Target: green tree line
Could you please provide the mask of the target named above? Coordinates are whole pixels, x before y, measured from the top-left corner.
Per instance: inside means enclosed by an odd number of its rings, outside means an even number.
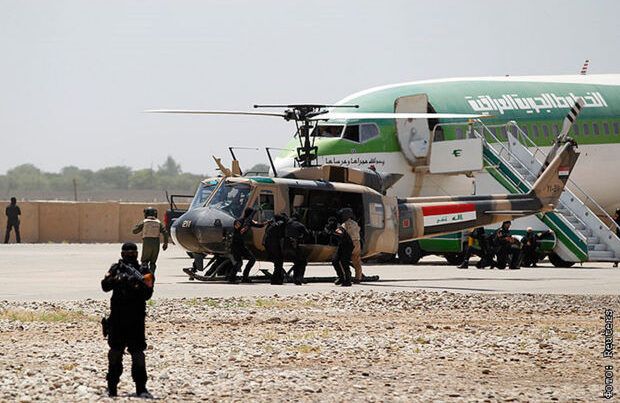
[[[194,190],[199,182],[205,176],[181,172],[181,166],[169,155],[165,162],[155,170],[150,168],[135,170],[126,166],[113,166],[94,171],[87,169],[81,169],[75,166],[68,166],[61,169],[59,173],[53,173],[45,172],[30,163],[20,165],[7,171],[6,175],[0,175],[0,191],[73,191],[73,180],[75,180],[78,190],[184,190],[190,192]]]

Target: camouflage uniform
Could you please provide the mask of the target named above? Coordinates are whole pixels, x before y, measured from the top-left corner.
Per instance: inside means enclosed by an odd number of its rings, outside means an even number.
[[[351,256],[351,263],[355,270],[355,275],[354,280],[357,282],[361,281],[363,276],[362,272],[361,255],[360,228],[356,221],[349,217],[343,224],[343,226],[351,238],[353,243],[353,250]]]
[[[142,232],[143,240],[143,245],[142,254],[140,259],[142,264],[148,263],[151,270],[154,274],[156,267],[156,262],[159,254],[160,238],[160,233],[163,235],[164,239],[163,249],[166,250],[168,243],[168,233],[165,227],[157,218],[149,216],[140,222],[134,227],[133,232],[135,234]]]

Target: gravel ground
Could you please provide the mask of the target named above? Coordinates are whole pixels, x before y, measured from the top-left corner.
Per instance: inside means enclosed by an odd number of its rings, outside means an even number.
[[[602,357],[605,308],[620,312],[620,296],[577,296],[520,294],[498,295],[418,291],[384,293],[370,290],[350,293],[324,293],[282,297],[159,299],[149,302],[147,324],[149,390],[161,401],[382,401],[593,401],[602,397],[605,362]],[[0,401],[113,401],[104,395],[107,345],[101,334],[99,319],[109,304],[103,301],[84,300],[64,302],[0,302]],[[126,355],[117,401],[136,400],[130,374],[130,355]]]

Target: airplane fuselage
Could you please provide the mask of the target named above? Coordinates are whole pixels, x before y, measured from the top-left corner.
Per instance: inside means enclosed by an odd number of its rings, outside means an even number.
[[[384,86],[365,90],[342,99],[338,104],[356,104],[360,107],[350,112],[395,112],[480,113],[494,115],[483,122],[490,126],[516,121],[537,146],[544,150],[552,144],[555,135],[559,133],[562,121],[578,96],[584,98],[585,106],[570,133],[579,145],[581,156],[571,178],[609,212],[620,206],[620,187],[614,185],[620,167],[620,74],[600,75],[461,78],[430,80]],[[472,180],[461,175],[427,175],[423,186],[416,189],[415,163],[428,153],[431,130],[438,123],[455,123],[454,118],[431,121],[424,119],[396,122],[392,119],[366,120],[328,121],[319,125],[334,126],[332,131],[316,138],[319,162],[364,168],[374,165],[379,171],[405,174],[389,193],[400,197],[434,195],[471,194],[473,189]],[[445,140],[464,138],[465,134],[462,127],[444,126],[441,133]],[[278,166],[290,165],[293,152],[283,152],[275,164]],[[293,139],[287,148],[292,149],[298,144]],[[498,129],[497,136],[505,138],[505,134]]]

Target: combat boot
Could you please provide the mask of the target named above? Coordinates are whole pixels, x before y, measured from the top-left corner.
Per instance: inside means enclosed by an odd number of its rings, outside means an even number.
[[[107,390],[107,395],[110,397],[115,397],[118,395],[117,392],[117,386],[116,384],[108,383]]]
[[[462,263],[458,266],[457,267],[457,268],[462,269],[468,269],[468,261],[466,260],[464,260],[463,263]]]
[[[146,389],[147,388],[143,386],[141,387],[136,387],[136,396],[141,398],[152,399],[153,399],[153,395]]]

